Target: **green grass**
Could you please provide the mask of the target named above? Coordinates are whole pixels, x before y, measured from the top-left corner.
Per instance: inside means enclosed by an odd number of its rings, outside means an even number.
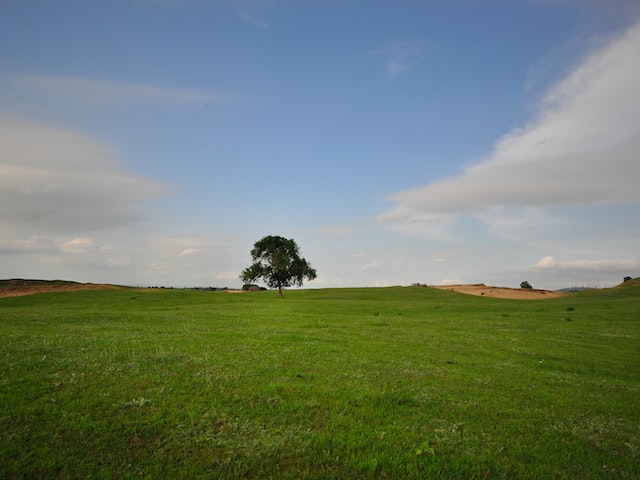
[[[205,478],[344,479],[348,478],[555,479],[640,478],[640,283],[633,281],[618,288],[574,294],[562,298],[537,301],[498,300],[424,288],[293,290],[280,300],[275,292],[240,294],[170,290],[120,290],[55,293],[0,299],[0,478]]]

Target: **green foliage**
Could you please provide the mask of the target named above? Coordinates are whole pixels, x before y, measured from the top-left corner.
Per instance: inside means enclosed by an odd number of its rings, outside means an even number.
[[[283,287],[289,287],[293,285],[302,286],[304,279],[312,280],[316,278],[316,272],[305,258],[300,257],[298,246],[293,239],[288,239],[278,236],[266,236],[255,243],[251,253],[253,263],[241,273],[240,278],[245,282],[253,282],[262,278],[269,287],[278,289],[281,296]]]
[[[520,285],[521,289],[532,289],[532,288],[531,284],[527,281],[522,281]]]
[[[260,295],[166,289],[89,291],[0,298],[0,478],[276,478],[280,479],[379,478],[425,479],[640,478],[640,362],[640,284],[634,280],[619,288],[576,293],[561,298],[536,301],[501,300],[421,287],[370,289],[295,290],[289,293],[296,301],[283,303],[273,291]]]

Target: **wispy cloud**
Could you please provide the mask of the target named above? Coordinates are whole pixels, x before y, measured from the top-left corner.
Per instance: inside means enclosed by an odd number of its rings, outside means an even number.
[[[360,268],[365,271],[368,270],[375,268],[381,267],[386,263],[382,260],[376,260],[378,261],[373,261],[365,264]]]
[[[91,238],[85,237],[79,237],[71,240],[67,242],[62,245],[62,249],[68,252],[73,253],[86,253],[92,251],[94,247],[94,242]]]
[[[374,50],[373,54],[383,58],[385,62],[385,71],[387,75],[393,78],[405,72],[415,65],[418,61],[423,49],[421,40],[415,37],[409,37],[397,40],[382,48]]]
[[[183,257],[197,254],[202,250],[199,248],[188,247],[180,251],[177,256],[179,257]]]
[[[267,18],[267,11],[273,7],[272,2],[251,0],[229,0],[230,5],[232,6],[243,21],[259,30],[264,30],[270,27],[270,22]]]
[[[564,79],[551,89],[541,105],[540,116],[529,125],[513,131],[501,139],[487,158],[466,168],[460,175],[399,193],[391,197],[397,207],[377,219],[394,224],[399,228],[416,230],[415,222],[432,224],[431,219],[437,218],[440,225],[453,222],[458,214],[473,214],[481,216],[483,221],[490,222],[492,209],[541,207],[599,205],[640,202],[640,172],[637,155],[640,150],[640,96],[637,92],[640,78],[640,23],[606,46],[592,53]]]
[[[192,89],[177,88],[151,84],[123,82],[70,76],[48,76],[17,76],[11,78],[14,82],[31,88],[56,92],[60,94],[97,103],[116,104],[137,103],[180,104],[214,104],[232,100],[236,97],[229,93]]]
[[[197,259],[212,254],[217,251],[228,247],[228,242],[221,238],[204,235],[198,235],[196,236],[170,237],[159,237],[153,240],[153,249],[160,257],[170,259],[184,259],[189,256],[192,260],[198,261]]]

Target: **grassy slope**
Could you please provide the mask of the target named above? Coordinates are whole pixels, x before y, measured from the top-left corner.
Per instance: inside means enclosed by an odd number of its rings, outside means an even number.
[[[552,478],[636,478],[640,476],[640,283],[633,281],[615,289],[580,293],[557,299],[532,302],[483,298],[424,288],[408,288],[289,291],[282,300],[273,292],[238,294],[156,290],[142,291],[122,290],[60,293],[0,299],[0,477],[5,478]]]

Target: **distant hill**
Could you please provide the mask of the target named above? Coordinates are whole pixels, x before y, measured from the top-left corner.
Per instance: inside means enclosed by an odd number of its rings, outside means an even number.
[[[99,290],[121,288],[113,285],[103,284],[81,283],[72,281],[58,280],[22,279],[7,279],[5,280],[0,280],[0,297],[19,296],[41,293],[60,291],[89,290]]]
[[[570,288],[565,288],[556,290],[557,292],[568,293],[569,293],[592,290],[596,289],[596,287],[568,287]]]
[[[637,277],[637,278],[625,281],[613,288],[640,288],[640,277]]]

